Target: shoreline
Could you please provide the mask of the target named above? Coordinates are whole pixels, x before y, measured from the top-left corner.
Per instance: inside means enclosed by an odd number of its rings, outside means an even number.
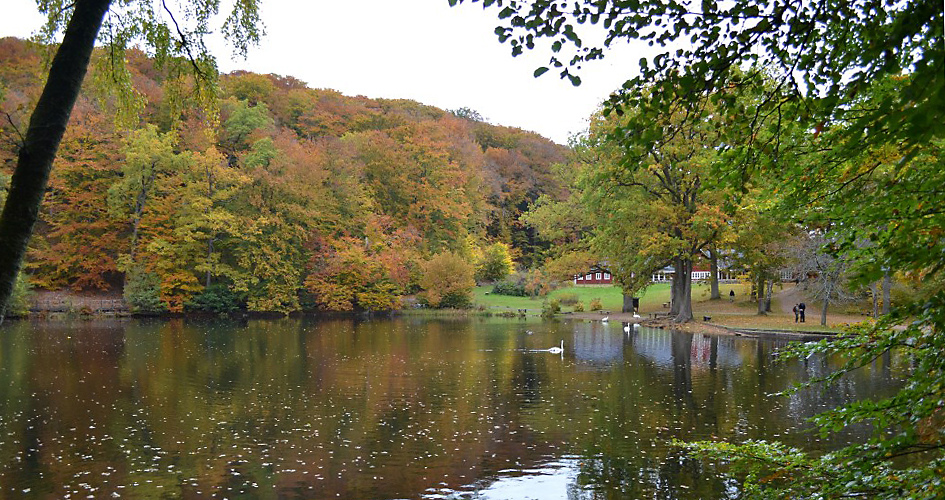
[[[351,317],[371,318],[375,317],[411,316],[437,318],[449,317],[464,318],[479,316],[503,318],[513,318],[486,310],[425,310],[421,312],[406,309],[386,312],[349,312],[301,311],[288,314],[244,311],[228,314],[190,313],[135,314],[126,312],[120,313],[94,313],[88,314],[46,311],[42,312],[33,312],[24,316],[7,316],[7,320],[37,321],[85,320],[90,321],[106,319],[113,320],[142,319],[228,319],[232,320],[293,318],[311,316],[326,318]],[[634,317],[632,313],[612,313],[605,312],[558,313],[554,319],[563,319],[598,322],[605,318],[614,323],[635,324],[651,328],[680,331],[696,334],[734,336],[753,338],[774,338],[805,341],[836,337],[839,332],[817,331],[805,331],[765,328],[735,327],[697,320],[679,324],[666,317],[652,318]],[[538,318],[540,316],[532,314],[528,317]],[[515,318],[523,318],[516,313]]]

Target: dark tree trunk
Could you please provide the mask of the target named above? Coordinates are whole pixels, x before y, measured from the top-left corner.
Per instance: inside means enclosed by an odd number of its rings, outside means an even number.
[[[891,299],[891,288],[892,280],[890,272],[887,269],[884,273],[882,288],[883,288],[883,297],[882,314],[884,315],[889,314],[891,307],[890,301]]]
[[[879,302],[878,297],[879,289],[878,282],[873,282],[870,286],[871,293],[872,299],[872,317],[874,318],[878,317],[879,309]]]
[[[771,303],[772,299],[774,279],[770,279],[772,280],[767,280],[765,298],[765,312],[768,313],[772,312]]]
[[[625,293],[621,295],[623,298],[622,313],[630,313],[635,312],[633,305],[633,297]]]
[[[31,116],[24,142],[20,148],[7,199],[0,218],[0,311],[1,316],[11,295],[15,279],[26,252],[31,233],[38,216],[52,166],[88,67],[96,38],[111,0],[77,0],[74,4],[74,11],[65,31],[62,42],[53,59],[44,89]]]
[[[669,313],[671,317],[675,317],[678,313],[680,301],[680,285],[681,281],[679,268],[681,259],[677,258],[673,258],[673,265],[675,270],[671,284],[670,309]]]
[[[718,276],[719,272],[718,263],[718,255],[714,248],[709,250],[710,260],[710,289],[711,291],[710,300],[719,300],[721,299]]]
[[[679,259],[674,278],[675,281],[678,278],[679,283],[677,299],[676,314],[674,321],[677,323],[685,323],[693,320],[692,304],[691,299],[691,283],[692,261],[689,259]]]

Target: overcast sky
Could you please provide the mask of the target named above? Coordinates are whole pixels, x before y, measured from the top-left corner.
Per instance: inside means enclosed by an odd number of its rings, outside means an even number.
[[[509,44],[499,44],[494,34],[497,9],[483,10],[478,3],[449,8],[447,0],[262,0],[262,16],[268,32],[258,47],[252,49],[247,59],[232,60],[230,50],[223,44],[213,50],[224,73],[237,69],[294,76],[315,88],[331,88],[348,95],[409,99],[446,109],[471,107],[493,123],[533,130],[564,145],[570,134],[586,128],[587,118],[608,95],[630,77],[641,54],[626,46],[612,50],[604,60],[586,64],[581,73],[583,84],[576,88],[550,71],[538,79],[531,77],[535,68],[546,64],[551,50],[540,50],[512,59]],[[0,16],[0,36],[28,37],[43,23],[36,11],[35,0],[0,0],[4,4]]]

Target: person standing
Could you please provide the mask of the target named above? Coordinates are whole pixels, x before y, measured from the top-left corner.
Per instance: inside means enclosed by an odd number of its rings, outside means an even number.
[[[795,304],[795,305],[793,308],[793,312],[795,316],[795,323],[798,323],[799,315],[799,308],[797,304]]]
[[[801,323],[805,322],[805,313],[806,307],[805,303],[801,302],[797,307],[799,312],[799,317]]]

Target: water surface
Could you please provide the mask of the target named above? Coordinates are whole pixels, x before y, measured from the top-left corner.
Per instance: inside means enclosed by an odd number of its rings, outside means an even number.
[[[826,358],[775,364],[772,353],[787,342],[640,329],[625,335],[619,323],[577,322],[543,323],[501,319],[426,319],[410,317],[367,321],[301,319],[233,321],[162,320],[146,321],[7,322],[0,330],[0,498],[326,498],[371,499],[467,498],[502,499],[721,498],[738,496],[738,485],[669,445],[670,440],[776,438],[806,449],[823,450],[865,435],[867,429],[853,429],[826,443],[807,430],[806,417],[850,399],[889,392],[897,366],[887,358],[854,374],[829,391],[807,390],[786,398],[771,395],[839,365]],[[540,352],[565,340],[564,354]]]

